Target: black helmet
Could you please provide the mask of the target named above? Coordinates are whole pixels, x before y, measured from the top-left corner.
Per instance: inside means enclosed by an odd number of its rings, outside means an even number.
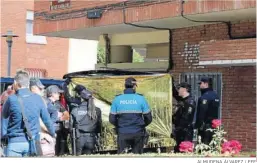
[[[84,90],[87,90],[85,89],[87,88],[82,85],[76,85],[75,89],[74,87],[74,92],[75,90],[78,94],[79,93]]]

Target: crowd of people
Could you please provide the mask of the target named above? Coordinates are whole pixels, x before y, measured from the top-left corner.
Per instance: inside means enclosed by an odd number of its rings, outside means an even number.
[[[101,136],[102,121],[101,110],[94,105],[94,101],[93,94],[84,85],[78,85],[74,88],[75,96],[69,95],[68,86],[72,80],[68,79],[61,86],[53,85],[46,88],[39,80],[34,78],[30,79],[28,73],[24,71],[18,71],[15,76],[13,85],[8,87],[1,97],[1,122],[1,139],[2,147],[5,146],[4,155],[8,157],[41,156],[61,156],[72,152],[73,155],[92,154],[96,153],[96,148],[100,144],[96,142]],[[209,144],[212,138],[212,133],[206,130],[211,126],[212,119],[218,119],[219,102],[219,98],[216,93],[212,90],[212,83],[210,78],[203,77],[199,83],[200,89],[202,94],[196,103],[191,92],[191,86],[187,83],[181,83],[176,87],[173,81],[173,97],[177,100],[176,108],[173,112],[172,118],[172,122],[174,126],[171,135],[177,142],[173,152],[179,152],[179,146],[182,141],[193,141],[194,130],[197,130],[202,139],[203,143]],[[152,115],[150,107],[145,97],[135,91],[138,86],[135,78],[130,77],[125,80],[123,94],[117,95],[112,102],[109,118],[109,122],[114,125],[117,136],[118,154],[124,153],[131,149],[131,153],[142,154],[147,134],[146,127],[152,123]],[[72,151],[69,151],[67,140],[69,133],[72,140]]]
[[[56,85],[52,85],[46,88],[44,86],[39,79],[31,79],[26,71],[18,71],[14,79],[13,85],[8,87],[7,91],[2,94],[1,99],[1,145],[6,147],[2,154],[8,157],[41,156],[61,156],[69,153],[67,138],[71,128],[76,128],[75,138],[73,138],[76,149],[72,149],[74,154],[79,155],[84,153],[89,154],[95,152],[96,134],[101,132],[101,113],[100,109],[94,107],[92,93],[79,84],[75,89],[77,94],[75,98],[76,104],[70,113],[67,107],[66,101],[64,96],[66,95],[69,102],[70,96],[67,90],[67,84],[63,84],[62,89]]]

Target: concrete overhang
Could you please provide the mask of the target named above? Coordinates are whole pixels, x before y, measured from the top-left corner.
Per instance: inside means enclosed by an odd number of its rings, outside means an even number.
[[[166,71],[168,69],[169,63],[168,61],[163,61],[161,62],[146,62],[128,63],[111,63],[107,65],[108,68],[119,69],[127,70],[138,71]],[[101,69],[105,69],[105,65],[103,64],[97,64],[95,65],[96,69],[100,70]]]
[[[95,40],[99,40],[99,36],[103,34],[115,34],[126,33],[148,31],[155,31],[154,29],[140,28],[124,24],[118,24],[114,25],[102,26],[98,27],[86,28],[72,30],[62,31],[57,31],[49,33],[43,33],[39,35],[54,37],[69,38],[84,39]],[[187,15],[187,17],[191,19],[203,21],[203,20],[210,21],[229,21],[234,22],[244,20],[256,20],[256,8],[247,8],[249,9],[229,10],[231,11],[215,12],[207,13],[203,14]],[[210,23],[204,23],[194,22],[187,20],[180,16],[178,17],[167,18],[161,19],[157,19],[139,22],[133,22],[134,24],[141,25],[150,26],[173,29],[197,26],[205,24],[212,24]]]

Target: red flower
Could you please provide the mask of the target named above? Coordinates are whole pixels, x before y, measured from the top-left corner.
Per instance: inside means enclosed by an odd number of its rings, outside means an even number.
[[[184,141],[180,143],[179,148],[180,152],[191,152],[189,153],[193,152],[193,143],[189,141]]]
[[[242,147],[242,145],[236,140],[231,140],[233,141],[229,141],[222,144],[222,153],[224,153],[228,152],[232,154],[237,154],[241,151]]]
[[[217,119],[213,119],[215,120],[212,120],[212,127],[214,128],[218,128],[221,124],[221,120]]]

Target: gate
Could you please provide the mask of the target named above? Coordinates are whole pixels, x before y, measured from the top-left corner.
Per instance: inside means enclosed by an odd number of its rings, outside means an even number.
[[[220,73],[182,73],[180,76],[180,82],[186,82],[190,84],[191,84],[191,90],[192,96],[195,98],[196,102],[201,95],[201,93],[200,91],[198,82],[199,82],[201,78],[205,76],[206,77],[212,78],[212,84],[213,90],[217,92],[217,93],[220,98],[219,119],[220,118],[221,118],[222,100],[222,74]]]

